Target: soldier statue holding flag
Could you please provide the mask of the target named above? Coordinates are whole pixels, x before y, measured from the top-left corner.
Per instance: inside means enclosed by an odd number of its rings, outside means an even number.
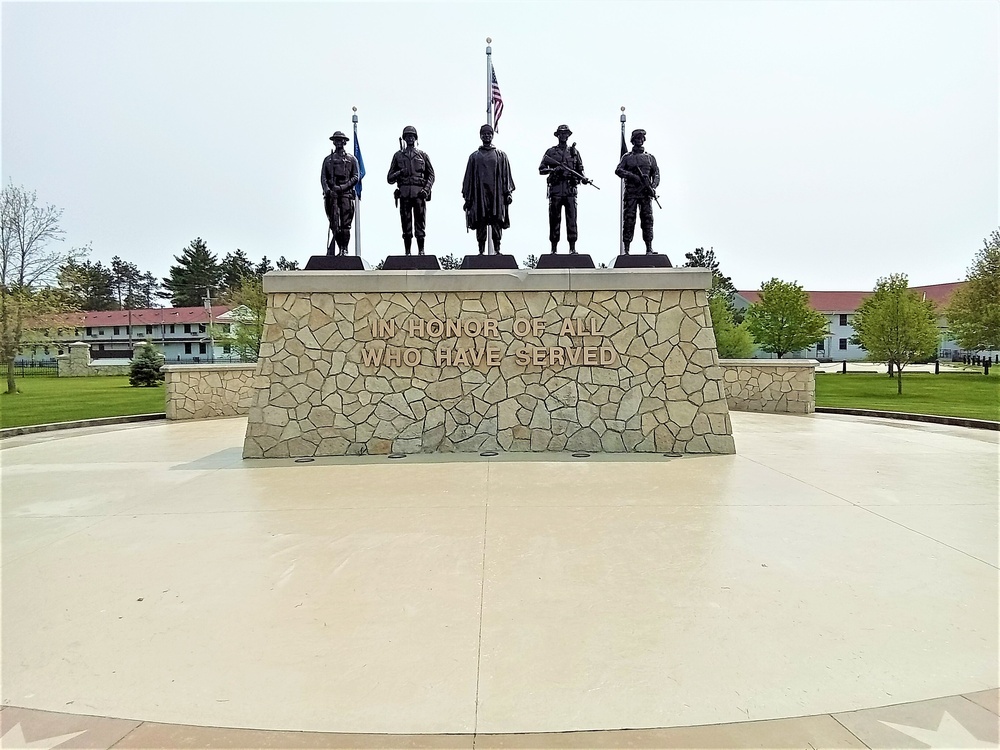
[[[344,149],[349,139],[343,132],[338,130],[330,138],[335,148],[324,160],[321,172],[321,182],[324,198],[324,204],[329,223],[329,227],[333,238],[329,244],[327,254],[334,255],[334,247],[339,248],[339,255],[346,255],[354,216],[354,189],[360,178],[358,160]]]
[[[388,183],[397,185],[394,195],[399,206],[405,254],[410,256],[412,236],[416,235],[418,255],[424,255],[424,249],[426,218],[426,202],[430,200],[435,174],[428,155],[415,147],[418,131],[412,126],[405,126],[402,132],[401,143],[407,144],[393,156],[387,177]]]

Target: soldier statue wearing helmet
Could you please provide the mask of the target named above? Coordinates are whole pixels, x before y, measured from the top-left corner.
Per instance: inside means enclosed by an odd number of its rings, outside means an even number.
[[[558,138],[558,144],[546,150],[539,168],[539,173],[547,176],[547,195],[549,202],[549,218],[551,253],[556,253],[561,231],[562,212],[565,208],[567,230],[566,234],[571,254],[576,254],[576,242],[578,237],[577,218],[577,184],[589,184],[590,180],[583,175],[583,163],[575,144],[567,146],[568,137],[573,133],[566,124],[559,126],[553,134]]]
[[[656,197],[655,190],[661,179],[655,157],[644,150],[646,131],[642,129],[635,129],[631,135],[632,150],[623,156],[616,170],[616,175],[625,180],[622,234],[625,254],[627,254],[634,235],[637,208],[640,221],[643,240],[648,254],[652,254],[653,226],[652,202]]]
[[[387,176],[388,183],[397,185],[394,195],[398,202],[405,254],[411,255],[411,238],[416,235],[418,254],[423,256],[424,250],[426,219],[426,202],[431,199],[431,190],[436,176],[428,155],[422,150],[415,148],[417,137],[417,130],[412,126],[405,126],[402,132],[400,148],[393,156]]]
[[[330,138],[335,147],[333,152],[324,159],[321,172],[321,182],[324,198],[324,204],[329,223],[329,227],[333,238],[329,244],[327,254],[334,255],[334,248],[339,248],[339,255],[346,255],[354,216],[354,188],[359,180],[359,168],[357,159],[344,148],[349,139],[343,132],[338,130]]]

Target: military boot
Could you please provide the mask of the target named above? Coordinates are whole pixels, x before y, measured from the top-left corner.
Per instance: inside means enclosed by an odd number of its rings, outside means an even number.
[[[569,243],[569,253],[572,254],[577,254],[576,245],[575,241]]]
[[[556,254],[557,252],[557,248],[558,242],[552,242],[551,244],[551,248],[550,253],[552,254]]]
[[[403,237],[405,255],[410,257],[411,253],[411,244],[412,240],[408,237]]]
[[[418,255],[424,255],[424,237],[417,237],[416,239],[418,251]]]

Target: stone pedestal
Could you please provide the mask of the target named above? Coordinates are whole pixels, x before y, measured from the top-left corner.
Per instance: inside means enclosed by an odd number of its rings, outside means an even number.
[[[440,270],[440,265],[436,256],[432,255],[391,255],[386,258],[383,264],[382,270],[389,271],[426,270]]]
[[[461,266],[461,270],[514,270],[518,269],[518,264],[513,255],[497,254],[492,255],[486,254],[471,254],[464,256]]]
[[[555,269],[594,269],[595,265],[592,258],[589,254],[573,254],[547,253],[539,256],[536,267],[538,270]]]
[[[595,270],[340,273],[330,272],[271,272],[264,278],[268,307],[243,454],[247,458],[494,450],[713,453],[734,453],[728,409],[707,303],[711,274],[706,268],[649,271]]]
[[[667,256],[662,254],[652,253],[654,254],[639,254],[635,255],[627,254],[619,254],[612,266],[617,269],[623,268],[627,269],[646,268],[671,268],[672,265]]]
[[[360,271],[364,270],[363,260],[358,256],[350,255],[318,255],[311,256],[305,267],[305,270],[326,270],[349,271]]]

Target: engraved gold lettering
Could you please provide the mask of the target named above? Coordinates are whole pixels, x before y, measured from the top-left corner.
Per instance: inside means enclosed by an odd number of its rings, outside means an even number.
[[[488,349],[487,352],[487,366],[493,367],[500,366],[501,362],[501,354],[500,350],[494,349]]]
[[[531,329],[531,321],[526,319],[515,319],[513,322],[513,333],[517,336],[522,337],[528,334]]]
[[[614,364],[617,360],[617,352],[610,347],[600,347],[600,365],[607,365]]]
[[[381,365],[385,349],[366,349],[368,348],[362,350],[362,360],[364,365],[370,367],[372,366],[377,367]]]
[[[403,364],[409,367],[413,367],[419,364],[420,360],[420,350],[412,348],[406,348],[403,353]]]
[[[425,334],[425,323],[423,319],[409,319],[407,322],[409,335],[415,337],[423,338]]]
[[[582,361],[582,350],[578,347],[567,348],[567,353],[568,363],[571,365],[580,365]]]
[[[544,331],[546,324],[544,320],[536,318],[531,320],[534,336],[540,336]]]
[[[465,350],[456,350],[453,358],[452,359],[452,363],[454,366],[465,365],[469,365],[468,356],[468,352]]]
[[[589,318],[587,322],[589,326],[589,335],[594,336],[598,335],[597,332],[597,318]]]
[[[427,336],[431,338],[440,338],[443,334],[445,326],[443,321],[436,319],[431,319],[426,322],[426,328]]]
[[[448,319],[445,323],[445,335],[449,337],[456,337],[462,335],[461,324],[460,320]]]
[[[488,319],[484,321],[484,335],[491,338],[499,338],[498,321],[493,319]]]
[[[520,348],[515,353],[515,360],[518,365],[526,366],[531,364],[531,354],[528,348]]]
[[[397,348],[387,348],[384,358],[385,364],[388,366],[402,366],[402,356],[400,350]]]
[[[451,350],[441,347],[436,350],[436,362],[437,366],[451,366]]]
[[[544,365],[548,354],[547,349],[542,347],[531,347],[531,356],[532,364],[537,365]]]
[[[564,365],[564,356],[565,350],[560,347],[554,347],[550,349],[550,360],[552,365]]]
[[[572,319],[567,318],[563,319],[560,331],[560,336],[569,336],[576,335]]]
[[[395,321],[393,320],[384,320],[376,319],[373,332],[373,336],[377,338],[387,338],[395,335],[396,330]]]
[[[598,364],[598,352],[596,347],[583,347],[583,365],[594,365]]]
[[[483,326],[481,321],[474,319],[466,321],[464,327],[466,336],[473,337],[481,335]]]

